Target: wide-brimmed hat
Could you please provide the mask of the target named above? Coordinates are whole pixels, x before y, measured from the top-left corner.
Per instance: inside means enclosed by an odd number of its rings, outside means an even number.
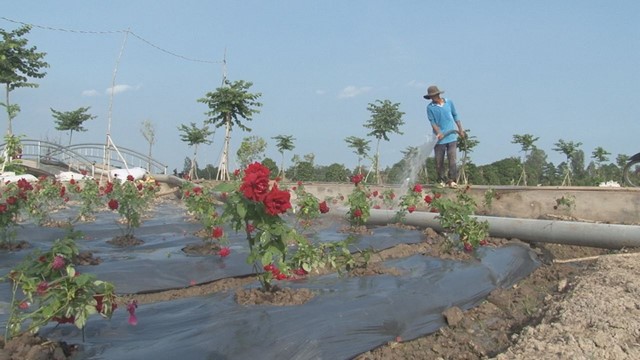
[[[444,91],[440,91],[437,86],[433,85],[434,86],[429,86],[427,89],[427,94],[423,96],[426,99],[431,99],[432,96],[436,96],[436,95],[444,93]]]

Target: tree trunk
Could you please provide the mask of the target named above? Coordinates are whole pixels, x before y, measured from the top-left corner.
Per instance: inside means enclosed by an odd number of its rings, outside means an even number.
[[[230,141],[231,124],[231,120],[230,115],[227,115],[226,124],[225,135],[225,139],[223,148],[223,152],[219,166],[216,179],[219,180],[226,181],[230,180],[228,168],[228,156]]]
[[[12,135],[12,119],[11,110],[9,99],[9,94],[10,90],[8,82],[6,85],[6,99],[5,103],[8,117],[8,128],[7,133],[8,135]]]

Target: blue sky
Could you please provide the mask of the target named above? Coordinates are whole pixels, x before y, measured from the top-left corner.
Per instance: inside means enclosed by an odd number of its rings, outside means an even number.
[[[157,130],[154,157],[178,170],[192,150],[179,139],[178,125],[203,122],[207,108],[196,100],[221,85],[225,48],[228,79],[254,82],[251,92],[261,92],[262,109],[249,124],[251,134],[233,129],[231,169],[235,168],[235,154],[243,136],[262,136],[270,144],[266,155],[280,162],[273,135],[294,135],[296,148],[284,158],[288,165],[293,154],[315,154],[316,164],[342,163],[352,168],[358,160],[343,139],[348,136],[366,137],[367,105],[381,99],[399,103],[404,115],[403,135],[391,134],[389,142],[381,142],[381,166],[389,166],[400,160],[406,147],[423,145],[430,133],[422,97],[428,85],[437,84],[455,104],[464,125],[481,142],[470,157],[479,165],[519,155],[520,146],[511,143],[514,134],[532,134],[541,138],[536,144],[557,165],[564,157],[551,149],[558,140],[581,142],[588,161],[594,148],[602,145],[614,161],[617,154],[631,155],[640,151],[637,139],[640,134],[640,2],[633,0],[608,1],[578,0],[554,1],[388,1],[366,0],[338,1],[119,1],[2,1],[0,27],[8,31],[21,26],[8,19],[54,29],[33,28],[26,38],[45,53],[50,66],[38,89],[17,89],[11,99],[23,109],[14,122],[14,132],[30,138],[68,142],[67,134],[56,131],[50,108],[66,112],[86,105],[97,118],[84,124],[90,131],[74,135],[74,142],[106,142],[112,77],[125,37],[119,30],[129,30],[145,40],[128,35],[116,74],[117,92],[113,100],[111,134],[116,145],[146,152],[147,144],[140,133],[141,121],[150,120]],[[217,129],[211,145],[200,147],[199,164],[218,164],[225,131]],[[6,127],[6,114],[0,116]]]

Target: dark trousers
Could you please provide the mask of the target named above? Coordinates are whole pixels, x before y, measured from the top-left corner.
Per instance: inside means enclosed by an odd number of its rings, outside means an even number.
[[[443,182],[456,181],[457,179],[456,157],[457,147],[457,141],[444,144],[436,144],[434,148],[435,161],[436,165],[437,176],[438,176],[437,182]],[[448,161],[448,177],[445,176],[444,159],[446,153]]]

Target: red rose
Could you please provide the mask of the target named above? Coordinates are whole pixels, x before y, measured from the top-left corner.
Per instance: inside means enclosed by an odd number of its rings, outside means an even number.
[[[416,184],[413,189],[414,192],[422,192],[422,185],[420,184]]]
[[[63,185],[60,189],[60,194],[59,192],[60,197],[64,197],[66,192],[66,187],[64,186]]]
[[[308,272],[302,268],[298,268],[298,269],[293,270],[294,274],[298,275],[299,276],[304,276],[308,274]]]
[[[426,195],[424,198],[424,200],[427,204],[431,204],[432,200],[433,200],[431,196],[430,195]]]
[[[69,182],[71,185],[75,185],[76,183],[75,179],[72,178]]]
[[[255,230],[255,226],[253,224],[249,223],[246,226],[246,231],[247,233],[251,233]]]
[[[223,236],[224,232],[222,228],[220,227],[215,227],[212,232],[212,237],[217,239]]]
[[[280,190],[274,185],[272,189],[268,192],[264,198],[263,202],[265,206],[267,212],[271,215],[277,215],[285,212],[292,207],[290,201],[290,193],[287,191]]]
[[[11,196],[6,199],[6,203],[9,205],[15,205],[17,202],[17,198],[13,196]]]
[[[134,177],[131,175],[127,175],[127,181],[134,181]]]
[[[284,280],[288,278],[289,277],[285,274],[283,273],[279,273],[275,276],[276,280]]]
[[[358,218],[362,216],[362,211],[360,209],[356,209],[353,214],[354,217]]]
[[[378,197],[379,193],[377,190],[375,190],[372,192],[372,196],[374,197]]]
[[[194,194],[198,195],[202,193],[202,188],[200,187],[194,187],[193,190]]]
[[[224,257],[228,256],[231,252],[231,251],[229,247],[224,247],[219,250],[218,254],[220,257]]]
[[[409,213],[412,213],[416,210],[416,206],[412,205],[410,205],[407,209]]]
[[[112,210],[117,210],[119,206],[119,202],[115,199],[111,199],[108,203],[108,207]]]
[[[269,190],[269,169],[257,162],[256,163],[250,164],[245,171],[242,183],[239,190],[244,194],[245,197],[253,201],[263,201]]]
[[[324,214],[325,213],[329,212],[330,209],[329,208],[326,201],[324,201],[319,204],[319,208],[320,212]]]
[[[360,174],[358,174],[351,177],[351,182],[355,184],[356,186],[364,179],[364,175]]]
[[[264,267],[263,267],[265,271],[269,271],[270,272],[274,271],[274,269],[276,269],[274,265],[272,264],[266,264],[268,265],[264,265]]]
[[[464,251],[467,252],[471,252],[473,251],[473,247],[469,242],[465,242],[464,245]]]

